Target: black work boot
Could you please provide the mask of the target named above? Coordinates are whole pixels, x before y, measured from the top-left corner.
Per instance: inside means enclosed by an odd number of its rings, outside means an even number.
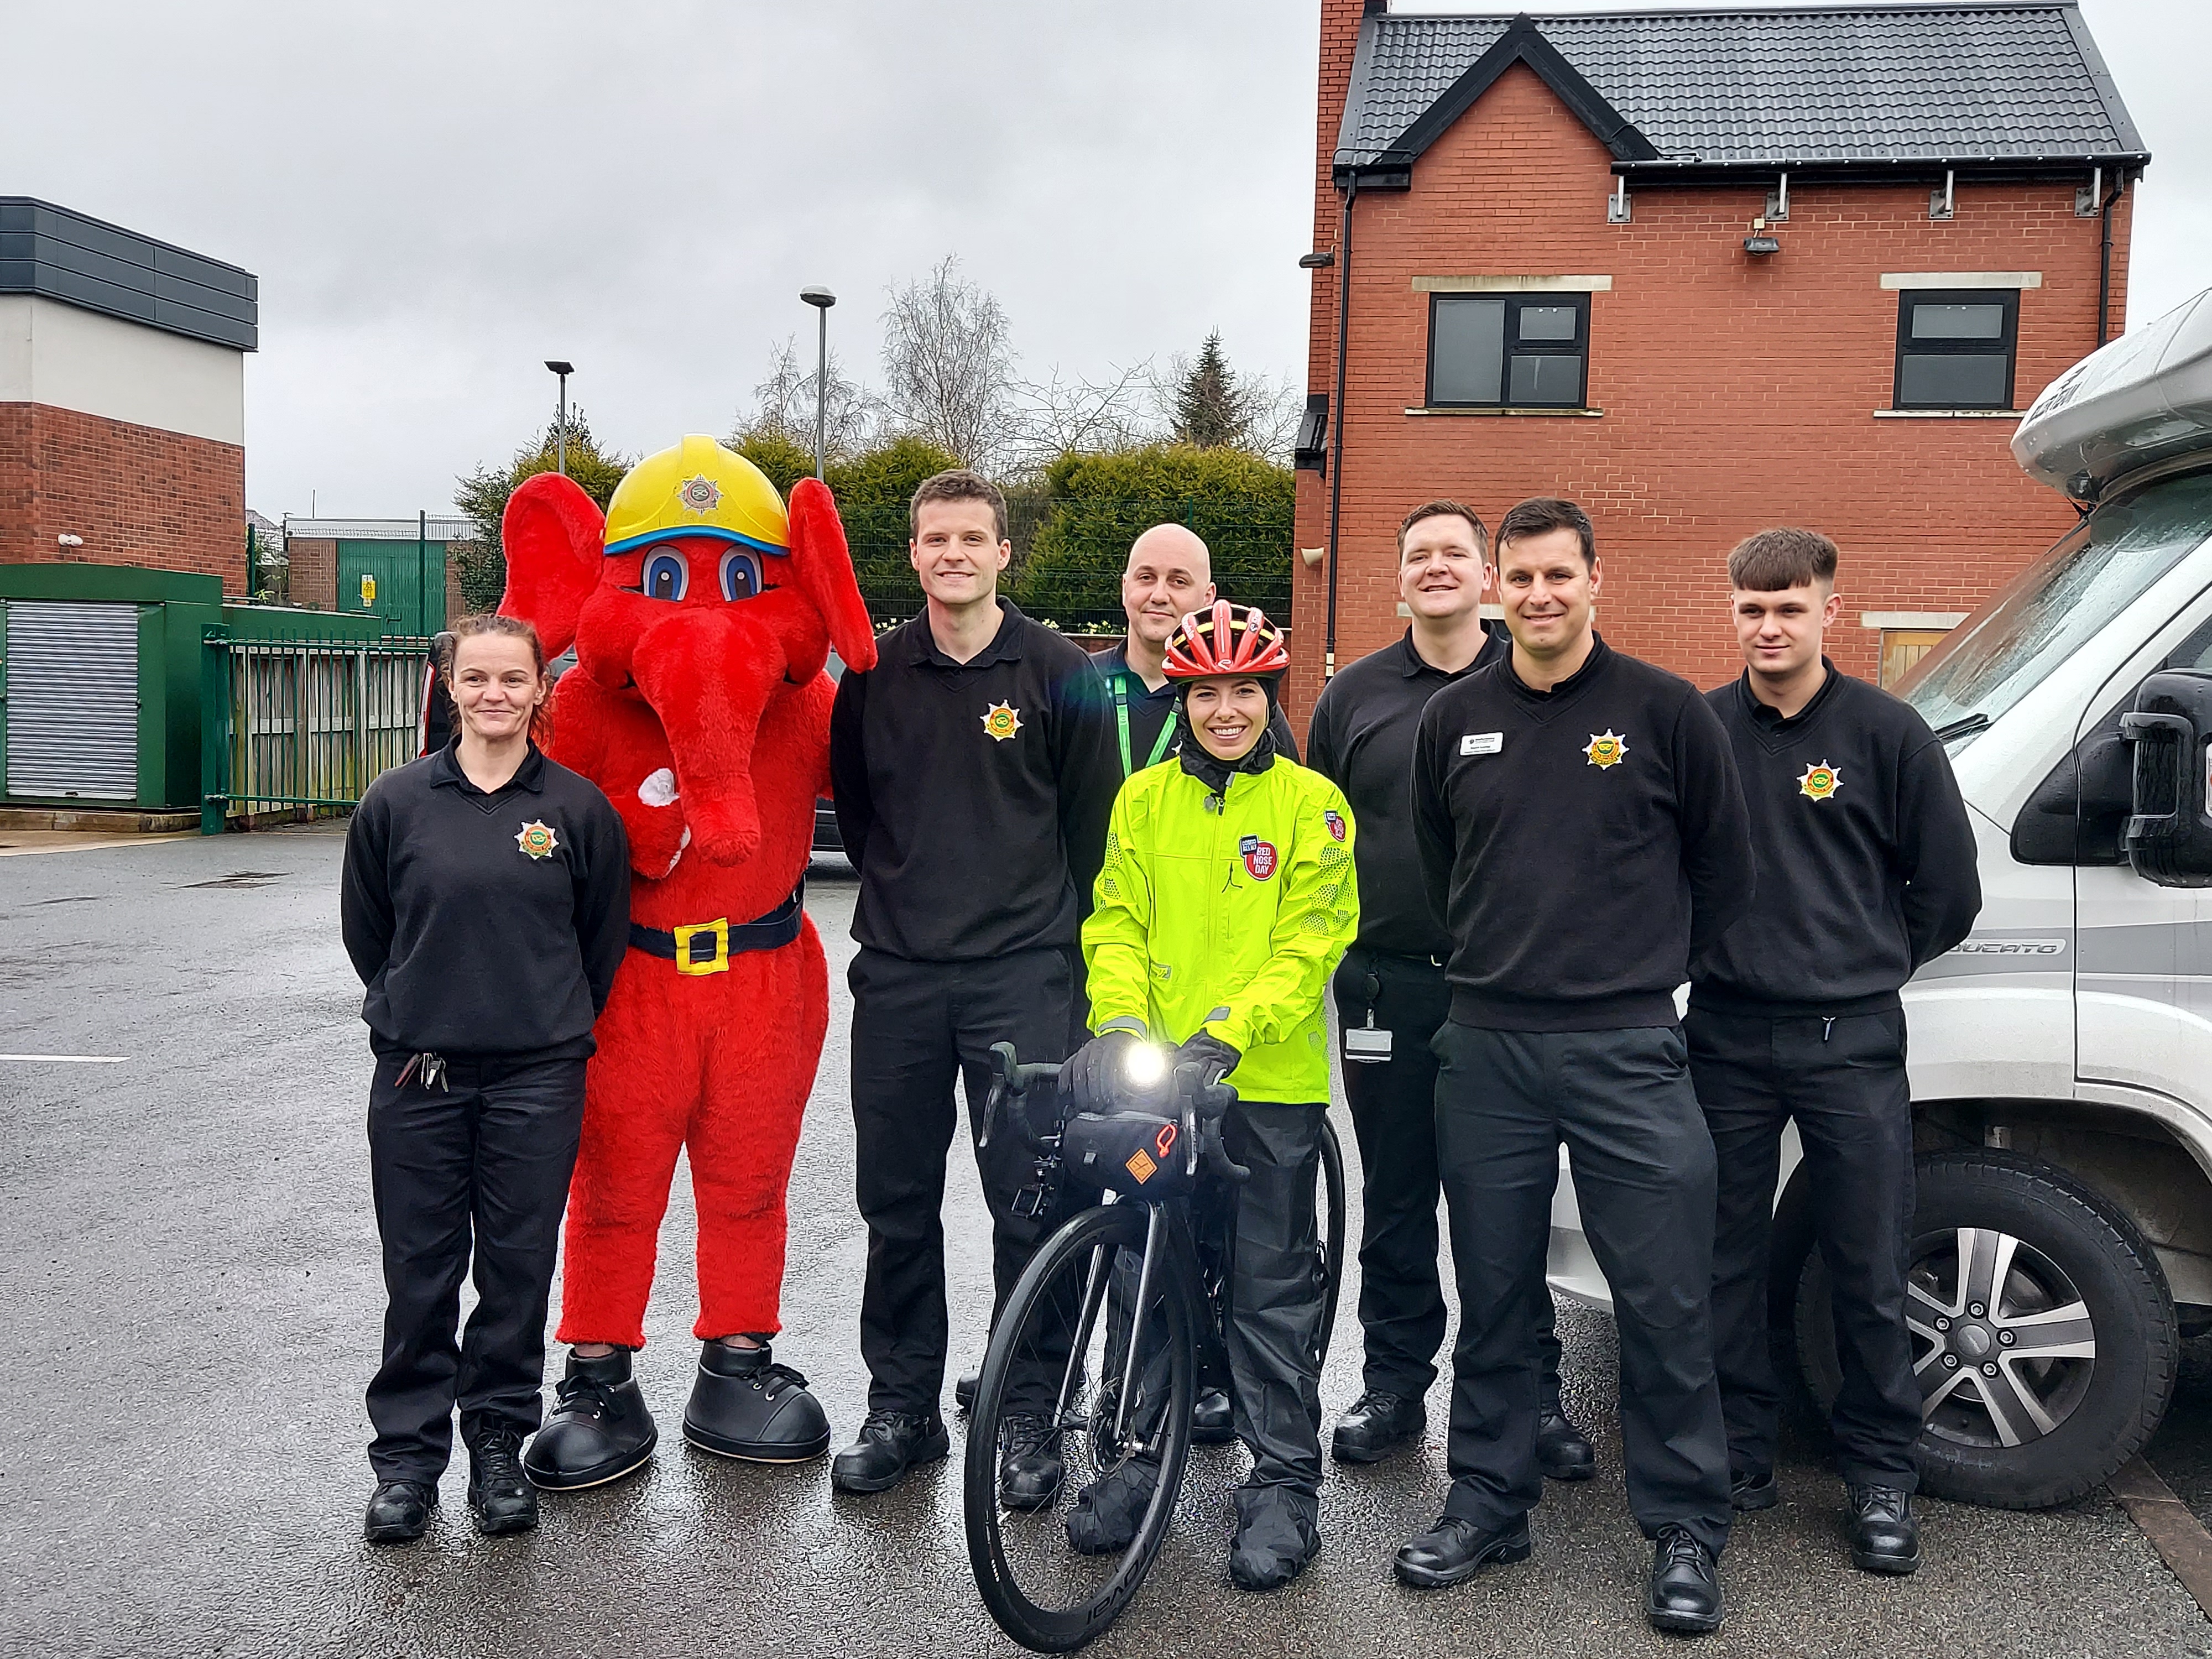
[[[1662,1527],[1656,1542],[1647,1601],[1647,1620],[1654,1629],[1670,1633],[1705,1633],[1718,1630],[1723,1620],[1723,1601],[1714,1556],[1682,1526]]]
[[[632,1376],[630,1352],[619,1349],[605,1356],[586,1357],[570,1352],[564,1376],[556,1386],[556,1403],[522,1459],[526,1474],[533,1485],[544,1489],[570,1490],[606,1483],[645,1466],[657,1444],[657,1427]]]
[[[1740,1512],[1752,1512],[1775,1508],[1780,1501],[1778,1479],[1771,1469],[1762,1471],[1731,1471],[1731,1501],[1733,1509]]]
[[[1225,1444],[1236,1438],[1233,1404],[1226,1390],[1217,1388],[1201,1388],[1196,1392],[1192,1415],[1192,1442],[1195,1444]]]
[[[862,1494],[879,1492],[897,1486],[912,1467],[944,1459],[949,1452],[950,1440],[942,1421],[933,1411],[926,1416],[895,1412],[872,1411],[866,1417],[854,1443],[836,1455],[831,1468],[832,1487],[843,1492]]]
[[[1004,1420],[998,1472],[1000,1500],[1006,1509],[1027,1512],[1050,1504],[1059,1492],[1064,1475],[1059,1431],[1044,1415],[1013,1413]]]
[[[972,1412],[980,1379],[980,1372],[962,1375],[955,1381],[954,1394],[957,1410],[963,1413]]]
[[[471,1469],[466,1500],[477,1531],[489,1537],[533,1530],[539,1522],[537,1493],[525,1476],[520,1457],[521,1433],[510,1426],[489,1431],[470,1447]]]
[[[1134,1538],[1157,1488],[1160,1475],[1160,1465],[1152,1459],[1134,1455],[1121,1464],[1079,1493],[1064,1524],[1070,1547],[1079,1554],[1094,1555],[1114,1553],[1127,1548]]]
[[[1852,1486],[1847,1489],[1853,1515],[1849,1528],[1852,1561],[1863,1571],[1895,1575],[1916,1572],[1922,1562],[1917,1527],[1911,1510],[1910,1494],[1899,1489],[1876,1486]]]
[[[1402,1444],[1419,1437],[1425,1427],[1425,1406],[1419,1397],[1370,1389],[1356,1401],[1339,1419],[1332,1440],[1333,1455],[1338,1462],[1363,1464],[1378,1462]]]
[[[1533,1548],[1529,1523],[1525,1515],[1500,1528],[1486,1532],[1465,1518],[1448,1514],[1441,1516],[1431,1529],[1407,1540],[1395,1553],[1393,1570],[1401,1582],[1415,1588],[1437,1589],[1461,1583],[1487,1565],[1516,1563],[1528,1559]]]
[[[378,1483],[367,1506],[363,1537],[373,1545],[411,1542],[420,1539],[427,1528],[430,1513],[440,1502],[435,1484],[408,1480],[394,1480]]]
[[[774,1362],[769,1342],[748,1350],[711,1340],[702,1345],[697,1373],[684,1414],[683,1433],[691,1443],[710,1452],[738,1460],[769,1463],[794,1463],[818,1457],[828,1450],[830,1435],[825,1413],[809,1391],[805,1376],[793,1368]]]
[[[1235,1495],[1237,1524],[1230,1554],[1231,1577],[1237,1589],[1251,1592],[1268,1592],[1286,1586],[1302,1572],[1319,1551],[1317,1495],[1285,1486],[1242,1486]]]
[[[1591,1443],[1562,1412],[1551,1409],[1540,1416],[1537,1435],[1537,1451],[1540,1463],[1546,1478],[1564,1482],[1581,1481],[1592,1478],[1595,1470],[1595,1451]]]

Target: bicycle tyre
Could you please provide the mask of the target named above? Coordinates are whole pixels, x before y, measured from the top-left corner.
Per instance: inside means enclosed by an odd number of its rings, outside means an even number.
[[[971,1567],[986,1607],[1006,1634],[1033,1652],[1066,1652],[1083,1647],[1105,1632],[1141,1586],[1169,1528],[1188,1461],[1196,1382],[1195,1292],[1178,1251],[1170,1248],[1154,1271],[1165,1273],[1158,1304],[1165,1314],[1170,1382],[1161,1432],[1159,1480],[1133,1537],[1096,1592],[1063,1608],[1041,1605],[1026,1592],[1008,1558],[998,1485],[998,1455],[1009,1374],[1029,1331],[1049,1309],[1054,1285],[1065,1273],[1084,1274],[1097,1248],[1143,1249],[1149,1209],[1134,1202],[1086,1209],[1061,1226],[1036,1250],[1009,1297],[987,1347],[969,1426],[963,1477],[963,1512]],[[1112,1318],[1110,1297],[1095,1317]],[[1063,1424],[1064,1436],[1085,1432],[1080,1425]]]
[[[1325,1364],[1333,1336],[1342,1286],[1346,1224],[1346,1177],[1340,1139],[1329,1119],[1324,1115],[1321,1139],[1321,1170],[1327,1213],[1320,1249],[1323,1300],[1316,1363],[1317,1370]]]

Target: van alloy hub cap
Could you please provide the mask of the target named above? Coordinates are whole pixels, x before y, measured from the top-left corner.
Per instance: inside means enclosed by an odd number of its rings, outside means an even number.
[[[1968,1445],[2014,1447],[2039,1439],[2061,1425],[2086,1396],[2095,1364],[2095,1333],[2090,1310],[2069,1277],[2045,1255],[2012,1235],[1988,1229],[1959,1228],[1917,1239],[1906,1286],[1906,1316],[1927,1430],[1939,1438]]]

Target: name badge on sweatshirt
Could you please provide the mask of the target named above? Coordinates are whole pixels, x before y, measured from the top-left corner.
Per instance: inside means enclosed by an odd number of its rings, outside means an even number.
[[[1461,741],[1459,752],[1463,757],[1493,755],[1500,752],[1502,746],[1502,732],[1463,734]]]

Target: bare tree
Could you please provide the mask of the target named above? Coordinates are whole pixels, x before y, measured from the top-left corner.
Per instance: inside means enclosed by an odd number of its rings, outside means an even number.
[[[1146,404],[1154,373],[1149,360],[1122,369],[1109,369],[1109,378],[1097,382],[1064,374],[1056,367],[1045,382],[1021,382],[1015,387],[1019,418],[1013,459],[1018,469],[1041,468],[1061,454],[1117,449],[1148,442],[1158,434]]]
[[[884,410],[888,425],[923,436],[971,466],[990,472],[1002,467],[1018,447],[1022,414],[1007,318],[994,295],[957,276],[957,257],[948,255],[924,278],[892,289],[883,319]]]
[[[772,350],[766,378],[753,389],[757,404],[750,415],[740,416],[734,436],[773,435],[811,450],[815,438],[817,374],[813,368],[802,366],[794,337],[787,337]],[[846,374],[834,349],[829,358],[825,449],[830,459],[845,459],[867,447],[877,415],[873,396]]]
[[[1285,464],[1289,459],[1304,402],[1301,382],[1293,375],[1235,374],[1225,388],[1226,398],[1194,398],[1209,373],[1204,351],[1198,357],[1178,352],[1149,372],[1142,396],[1146,426],[1158,437],[1195,441],[1198,437],[1190,418],[1194,400],[1215,404],[1210,412],[1226,420],[1228,430],[1208,431],[1206,441],[1226,444]],[[1226,361],[1218,361],[1213,367],[1225,372]]]

